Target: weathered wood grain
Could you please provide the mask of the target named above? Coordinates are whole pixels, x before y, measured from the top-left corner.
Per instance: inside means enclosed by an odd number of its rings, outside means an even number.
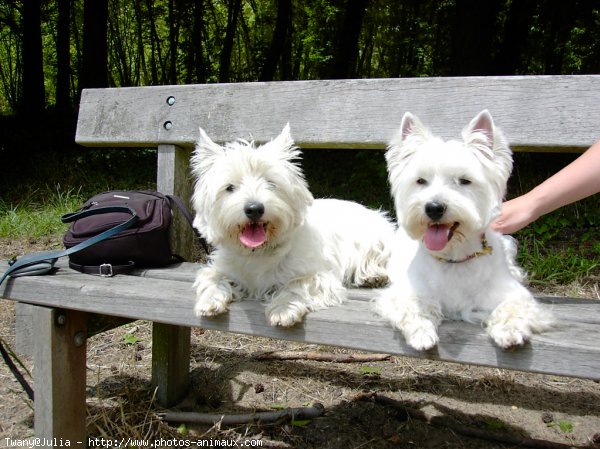
[[[255,83],[188,85],[84,90],[81,99],[76,139],[78,143],[88,146],[154,146],[166,143],[190,148],[198,137],[198,126],[203,127],[215,141],[229,141],[239,137],[264,141],[273,139],[289,121],[297,145],[306,148],[384,148],[400,124],[401,117],[407,110],[415,113],[439,135],[445,138],[458,138],[462,128],[482,109],[489,109],[496,122],[506,133],[514,150],[555,149],[561,151],[586,148],[598,139],[600,126],[597,109],[600,99],[600,75],[574,75],[570,76],[540,76],[331,80]],[[174,102],[171,106],[167,100],[172,97]]]
[[[36,334],[34,341],[35,419],[34,425],[36,437],[41,439],[41,444],[35,446],[53,448],[53,438],[58,437],[68,441],[74,447],[83,448],[87,446],[87,440],[85,423],[86,417],[86,314],[78,311],[70,310],[60,312],[62,320],[57,322],[59,311],[43,307],[32,307]]]
[[[181,401],[187,392],[189,385],[189,373],[191,346],[191,328],[187,326],[180,326],[176,324],[166,324],[154,321],[152,333],[152,385],[157,388],[157,400],[163,407],[170,407]]]
[[[9,280],[2,293],[4,297],[30,303],[153,321],[181,326],[194,326],[230,332],[343,347],[408,356],[586,378],[600,380],[600,345],[597,337],[600,333],[600,301],[562,298],[541,298],[557,315],[561,326],[549,332],[536,336],[525,347],[510,351],[501,350],[492,343],[480,326],[461,322],[447,321],[440,328],[440,344],[435,350],[424,353],[415,351],[407,345],[401,335],[371,311],[369,300],[373,297],[373,290],[351,290],[349,301],[344,305],[310,313],[303,323],[288,329],[270,327],[265,318],[264,307],[260,302],[248,300],[233,304],[229,313],[213,319],[195,317],[192,312],[194,301],[191,280],[197,265],[184,264],[177,268],[139,271],[140,276],[118,276],[108,279],[84,275],[64,268],[52,276],[18,278]]]

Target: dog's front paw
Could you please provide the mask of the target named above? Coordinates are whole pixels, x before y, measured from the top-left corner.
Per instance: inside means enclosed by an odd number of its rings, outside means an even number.
[[[271,326],[276,326],[289,327],[301,321],[308,310],[303,304],[296,302],[292,302],[288,303],[277,303],[269,306],[265,312]]]
[[[522,346],[531,338],[531,331],[525,326],[512,325],[508,323],[494,325],[489,327],[488,331],[490,336],[498,346],[504,349],[509,349],[515,347]]]
[[[367,288],[383,288],[389,284],[389,279],[387,275],[383,274],[382,275],[370,277],[365,279],[361,282],[360,287]]]
[[[230,293],[222,290],[217,284],[204,287],[199,287],[197,290],[197,300],[194,308],[194,312],[197,317],[211,317],[228,311],[228,305],[232,300]]]
[[[417,350],[422,351],[430,350],[438,344],[439,340],[436,327],[430,320],[422,320],[418,325],[412,326],[404,331],[405,338],[410,346]]]

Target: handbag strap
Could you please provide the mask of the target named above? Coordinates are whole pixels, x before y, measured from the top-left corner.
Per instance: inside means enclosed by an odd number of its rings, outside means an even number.
[[[114,265],[116,264],[105,263],[98,265],[85,265],[77,264],[69,260],[69,266],[70,268],[85,274],[95,275],[102,277],[111,277],[118,274],[129,274],[135,267],[135,261],[129,261],[124,264]]]
[[[138,217],[135,211],[128,206],[109,206],[75,212],[66,214],[61,217],[62,223],[68,223],[87,216],[118,212],[124,212],[131,215],[131,218],[70,248],[62,250],[36,253],[24,256],[18,259],[13,258],[9,262],[9,267],[0,278],[0,285],[8,276],[15,277],[29,275],[41,275],[52,271],[58,258],[72,254],[82,250],[99,242],[107,239],[132,226],[138,221]]]
[[[193,219],[192,215],[182,200],[182,199],[177,196],[173,195],[166,195],[170,202],[174,203],[186,219],[190,225],[203,248],[208,255],[210,251],[206,241],[199,232],[193,225]]]

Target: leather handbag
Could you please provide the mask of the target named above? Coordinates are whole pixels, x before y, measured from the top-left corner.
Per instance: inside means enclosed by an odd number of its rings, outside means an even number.
[[[79,211],[62,216],[62,220],[71,224],[63,239],[64,247],[69,249],[119,224],[127,221],[133,213],[138,217],[133,225],[102,241],[69,255],[69,264],[71,268],[90,274],[108,276],[129,271],[134,267],[161,267],[183,259],[172,252],[169,241],[172,218],[172,210],[176,205],[192,226],[192,219],[190,213],[179,198],[154,191],[108,191],[96,195],[89,199]],[[85,212],[117,207],[117,210],[109,210],[105,213],[94,214],[90,215]]]

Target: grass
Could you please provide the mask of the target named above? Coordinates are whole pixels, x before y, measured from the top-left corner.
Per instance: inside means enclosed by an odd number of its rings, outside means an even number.
[[[537,240],[533,240],[521,245],[521,250],[519,256],[522,265],[530,267],[529,272],[530,283],[534,286],[544,286],[550,284],[564,285],[575,282],[579,280],[595,277],[599,271],[600,265],[600,256],[587,256],[575,248],[569,247],[554,250],[550,250]]]
[[[50,237],[62,235],[68,227],[60,221],[60,217],[64,214],[78,209],[85,199],[81,193],[81,189],[70,188],[65,190],[59,184],[53,188],[46,186],[32,191],[30,195],[19,202],[10,204],[0,199],[0,238],[11,239],[38,239],[42,237]]]
[[[527,269],[532,286],[543,287],[550,285],[565,285],[573,283],[600,279],[600,240],[598,233],[600,215],[597,205],[597,197],[592,197],[575,204],[561,209],[542,217],[527,227],[518,232],[515,236],[519,242],[518,262]]]
[[[0,180],[0,239],[15,239],[24,240],[50,237],[59,239],[67,228],[60,221],[60,215],[78,209],[88,197],[97,192],[114,189],[154,188],[155,154],[142,150],[129,150],[87,150],[69,158],[41,157],[34,166],[27,164],[28,172],[23,172],[23,167]],[[520,244],[518,260],[529,274],[530,282],[534,288],[547,289],[575,282],[598,282],[600,276],[600,211],[597,195],[543,217],[515,235]],[[390,210],[393,206],[388,189],[383,152],[340,150],[305,150],[303,166],[307,179],[315,197],[337,197],[358,201],[368,206]],[[526,191],[568,163],[570,155],[554,155],[515,154],[515,170],[508,189],[514,196]],[[18,185],[18,189],[8,187]]]

